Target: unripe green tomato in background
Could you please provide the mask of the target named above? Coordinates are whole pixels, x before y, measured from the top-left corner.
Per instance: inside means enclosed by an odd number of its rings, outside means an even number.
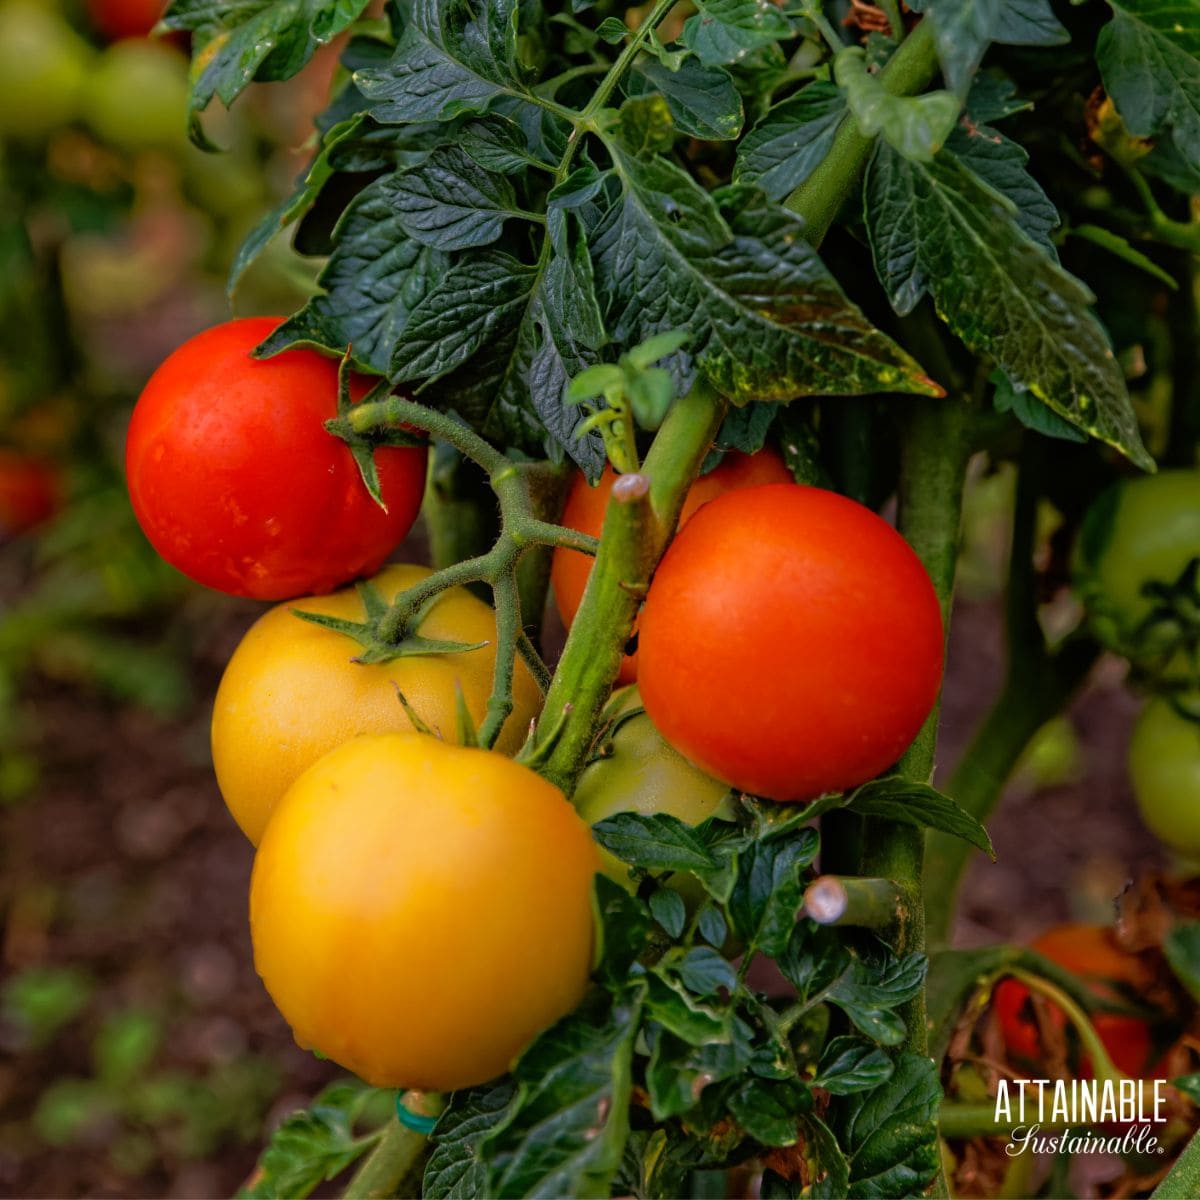
[[[1106,645],[1137,659],[1139,647],[1134,644],[1139,625],[1151,614],[1154,603],[1142,590],[1147,582],[1175,583],[1191,559],[1200,555],[1200,470],[1170,470],[1119,482],[1102,494],[1087,513],[1076,550],[1074,570],[1077,591],[1087,608],[1094,632]],[[1181,657],[1162,673],[1176,680],[1188,673],[1188,665]],[[1140,648],[1152,655],[1154,642]]]
[[[118,148],[133,152],[149,149],[182,149],[187,139],[188,72],[187,60],[171,46],[146,40],[126,40],[112,45],[102,52],[95,69],[88,77],[83,94],[83,113],[88,124],[103,141]]]
[[[1136,799],[1146,826],[1167,846],[1186,857],[1200,857],[1200,722],[1190,720],[1176,711],[1166,699],[1154,698],[1145,706],[1135,726],[1129,748],[1129,768]]]
[[[50,6],[34,0],[6,0],[0,4],[0,137],[34,141],[73,121],[80,111],[80,92],[94,54],[91,49]]]
[[[615,693],[607,711],[615,726],[605,743],[612,753],[591,762],[583,772],[573,798],[577,809],[589,826],[622,812],[635,812],[646,816],[664,812],[694,826],[712,817],[734,820],[735,810],[731,788],[700,771],[666,743],[641,707],[641,697],[635,685]],[[617,882],[632,890],[630,868],[601,846],[602,870]],[[689,899],[700,887],[690,875],[676,874],[669,883]]]

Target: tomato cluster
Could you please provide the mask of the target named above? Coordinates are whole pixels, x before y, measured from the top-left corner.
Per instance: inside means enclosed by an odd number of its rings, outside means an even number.
[[[1140,958],[1119,948],[1110,929],[1101,925],[1069,924],[1049,929],[1032,943],[1032,948],[1075,975],[1103,1002],[1127,1004],[1147,989],[1153,975]],[[1042,1032],[1033,1009],[1030,988],[1017,980],[1005,979],[996,987],[995,1007],[1007,1051],[1018,1059],[1037,1062],[1047,1057]],[[1115,1067],[1127,1076],[1140,1077],[1149,1069],[1153,1043],[1152,1029],[1145,1019],[1123,1013],[1099,1011],[1091,1015],[1092,1025]],[[1065,1030],[1068,1020],[1061,1009],[1047,1000],[1044,1019],[1059,1037]],[[1085,1056],[1080,1066],[1081,1074],[1090,1078],[1092,1068]],[[1158,1075],[1162,1072],[1156,1067],[1151,1073]]]
[[[231,813],[257,850],[251,888],[251,922],[257,970],[299,1040],[380,1085],[446,1090],[478,1084],[504,1071],[533,1036],[577,1004],[587,985],[593,945],[591,886],[597,869],[634,888],[629,868],[597,847],[588,827],[619,812],[666,813],[694,825],[711,817],[738,820],[734,789],[791,801],[862,783],[899,757],[935,703],[942,666],[942,619],[932,585],[906,541],[870,510],[833,493],[792,483],[778,454],[732,455],[690,490],[677,534],[649,587],[641,626],[640,686],[613,695],[571,805],[560,790],[514,759],[541,704],[541,692],[522,660],[514,664],[511,711],[489,751],[462,743],[487,715],[497,664],[497,615],[462,587],[444,589],[410,614],[397,643],[382,640],[379,613],[431,575],[419,565],[381,565],[412,528],[425,490],[425,446],[373,446],[382,505],[371,497],[357,456],[336,433],[369,388],[364,379],[341,380],[336,362],[304,348],[256,359],[253,352],[279,325],[275,318],[232,320],[197,336],[173,352],[148,381],[131,417],[126,456],[129,492],[139,523],[162,556],[196,581],[238,596],[284,601],[258,618],[229,661],[215,699],[211,747],[218,784]],[[614,476],[610,469],[595,489],[576,481],[564,520],[577,529],[599,533]],[[590,567],[580,554],[559,549],[552,575],[566,620],[575,617]],[[668,879],[689,904],[699,901],[683,881]]]

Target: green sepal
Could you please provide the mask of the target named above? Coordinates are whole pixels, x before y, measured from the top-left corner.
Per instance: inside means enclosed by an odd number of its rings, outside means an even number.
[[[356,663],[367,665],[379,664],[404,657],[464,653],[479,649],[487,645],[487,641],[471,643],[425,638],[418,635],[409,635],[397,643],[380,642],[376,635],[376,624],[372,621],[359,622],[294,608],[290,612],[301,619],[351,638],[363,647],[363,652],[352,659]]]
[[[419,714],[404,694],[399,685],[395,684],[395,689],[398,700],[405,714],[416,732],[436,737],[440,736]]]
[[[465,747],[479,747],[478,729],[475,720],[468,707],[460,682],[456,679],[455,684],[456,739],[459,744]]]

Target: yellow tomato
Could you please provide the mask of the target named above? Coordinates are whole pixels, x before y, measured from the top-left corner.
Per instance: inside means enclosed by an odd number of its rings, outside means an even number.
[[[397,688],[421,719],[434,731],[451,740],[456,732],[456,685],[461,688],[468,709],[477,723],[482,722],[491,692],[496,632],[493,609],[463,589],[445,591],[421,623],[419,634],[430,639],[489,644],[464,653],[402,657],[383,664],[362,665],[352,661],[362,648],[353,639],[295,616],[294,609],[362,622],[366,615],[357,591],[349,588],[332,594],[287,602],[268,611],[249,630],[228,663],[216,697],[212,726],[212,753],[219,787],[232,815],[252,842],[258,844],[272,809],[290,785],[319,757],[358,734],[406,731],[413,727],[397,696]],[[495,747],[503,753],[516,752],[540,706],[540,692],[524,664],[518,660],[514,680],[514,706]],[[385,569],[372,584],[386,600],[430,575],[424,567],[402,564]]]
[[[302,1047],[313,1048],[377,1086],[446,1091],[480,1084],[504,1072],[533,1037],[578,1005],[586,989],[593,944],[591,887],[598,856],[588,829],[559,790],[527,768],[494,752],[451,746],[427,735],[409,733],[355,738],[324,757],[300,778],[279,804],[258,851],[251,884],[250,913],[256,970]]]

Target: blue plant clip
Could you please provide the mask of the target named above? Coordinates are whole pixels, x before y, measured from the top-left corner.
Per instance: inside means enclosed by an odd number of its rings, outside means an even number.
[[[396,1094],[396,1112],[398,1120],[407,1128],[423,1135],[427,1135],[431,1133],[437,1122],[437,1118],[414,1112],[405,1105],[404,1100],[405,1092],[401,1091]]]

